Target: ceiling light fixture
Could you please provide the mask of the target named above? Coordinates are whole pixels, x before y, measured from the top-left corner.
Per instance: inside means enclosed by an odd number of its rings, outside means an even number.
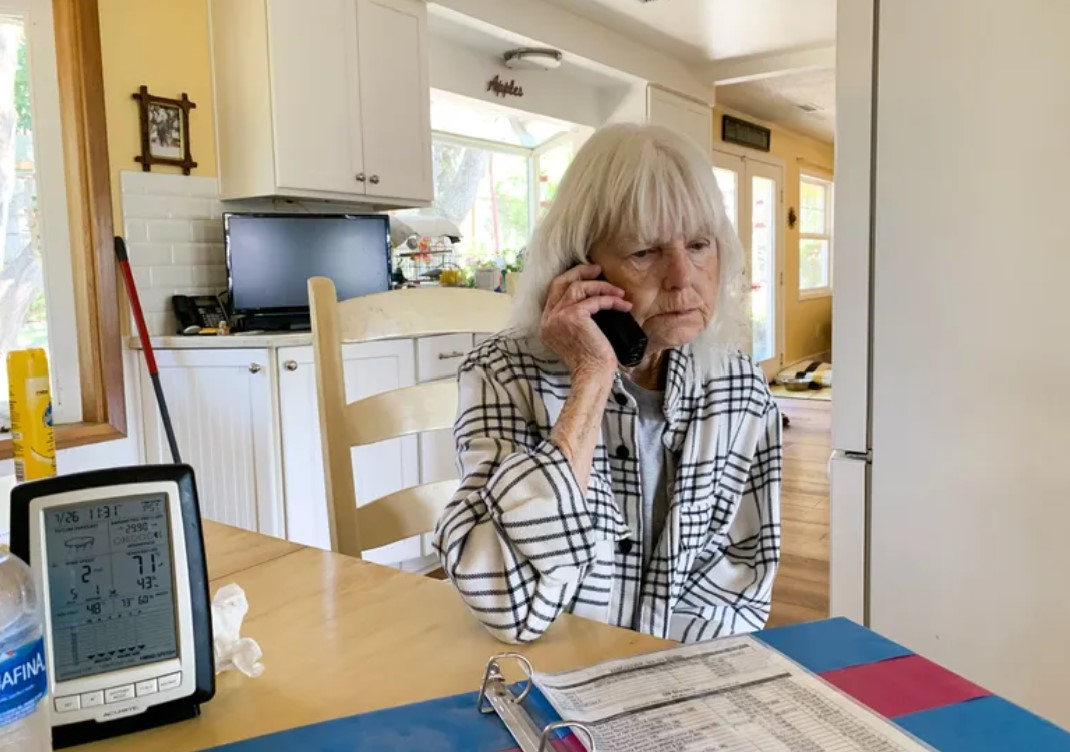
[[[504,52],[504,63],[506,67],[516,70],[553,70],[560,66],[562,59],[562,53],[558,50],[550,48],[519,48]]]

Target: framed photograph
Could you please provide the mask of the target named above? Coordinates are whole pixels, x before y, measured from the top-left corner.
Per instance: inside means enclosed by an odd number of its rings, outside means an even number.
[[[174,99],[156,96],[149,93],[146,86],[142,86],[132,97],[139,102],[141,154],[134,159],[141,163],[144,171],[150,171],[153,164],[162,164],[180,167],[187,176],[197,164],[192,158],[189,134],[189,111],[196,106],[184,92],[179,99]]]

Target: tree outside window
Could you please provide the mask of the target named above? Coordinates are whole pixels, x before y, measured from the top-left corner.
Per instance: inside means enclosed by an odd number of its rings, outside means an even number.
[[[44,276],[38,221],[30,90],[27,62],[27,45],[22,19],[0,18],[0,226],[3,230],[0,240],[0,389],[5,398],[0,398],[0,422],[6,422],[7,375],[4,364],[8,351],[31,347],[48,347]]]
[[[514,265],[529,238],[535,222],[544,214],[587,129],[434,90],[432,101],[434,200],[430,207],[403,211],[398,214],[443,217],[458,225],[463,236],[457,247],[458,260],[465,266],[494,263],[504,267]]]

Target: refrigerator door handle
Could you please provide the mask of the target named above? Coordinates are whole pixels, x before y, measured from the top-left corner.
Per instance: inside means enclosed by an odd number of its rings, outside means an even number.
[[[830,460],[844,459],[858,461],[863,461],[868,463],[872,463],[872,450],[867,450],[863,451],[834,449],[831,454]]]

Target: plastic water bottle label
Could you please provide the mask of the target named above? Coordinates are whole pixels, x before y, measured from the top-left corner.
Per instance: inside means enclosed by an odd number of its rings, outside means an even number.
[[[48,687],[43,638],[39,638],[16,649],[0,656],[0,727],[9,725],[33,713],[38,703],[47,693]]]

